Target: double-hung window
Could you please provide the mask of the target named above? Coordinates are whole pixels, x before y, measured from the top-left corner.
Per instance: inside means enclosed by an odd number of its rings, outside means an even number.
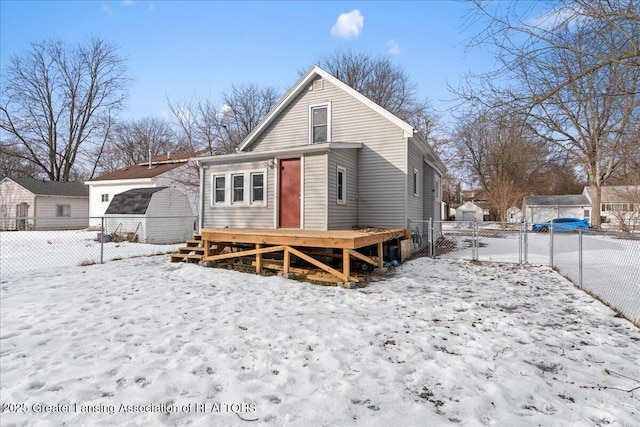
[[[70,217],[70,205],[56,205],[56,217]]]
[[[225,176],[214,176],[213,180],[214,184],[213,183],[214,189],[214,201],[213,199],[214,204],[221,204],[225,202],[225,195],[226,191],[225,186]]]
[[[336,191],[337,196],[336,200],[338,204],[346,204],[346,168],[339,166],[337,166],[337,177],[336,181],[337,185]]]
[[[265,198],[264,187],[264,178],[265,174],[262,172],[257,173],[251,173],[251,203],[264,203]]]
[[[232,203],[240,203],[245,201],[244,196],[245,190],[244,192],[245,185],[244,174],[238,174],[236,175],[232,175],[232,195],[233,193]]]
[[[330,141],[331,123],[331,108],[330,104],[324,104],[322,105],[310,106],[310,143],[322,143]]]

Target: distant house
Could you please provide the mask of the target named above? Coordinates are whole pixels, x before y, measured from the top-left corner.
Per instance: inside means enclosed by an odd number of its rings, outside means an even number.
[[[522,209],[524,218],[527,223],[536,223],[545,222],[558,217],[590,218],[591,214],[591,202],[585,195],[528,195],[523,198],[523,207]]]
[[[192,212],[187,196],[175,188],[165,187],[132,189],[115,195],[105,213],[105,234],[115,235],[127,240],[146,243],[162,244],[183,242],[194,232],[194,220],[191,216]]]
[[[475,203],[471,202],[466,202],[455,209],[456,221],[471,221],[480,222],[484,221],[485,211],[482,207]]]
[[[92,218],[92,225],[100,225],[100,217],[104,214],[110,203],[116,195],[129,190],[139,188],[174,187],[187,195],[193,214],[197,214],[198,198],[198,184],[197,172],[188,165],[189,158],[193,157],[194,153],[171,153],[171,154],[156,156],[151,159],[151,164],[144,162],[129,166],[103,175],[86,182],[89,187],[89,214]]]
[[[0,230],[42,230],[65,229],[80,229],[88,226],[88,189],[83,183],[48,181],[25,178],[6,178],[0,180]]]
[[[640,226],[640,185],[632,185],[628,186],[605,186],[601,187],[601,196],[600,213],[604,223],[613,226],[619,226],[622,219],[628,224],[633,223]],[[591,204],[595,196],[595,187],[588,186],[583,188],[583,195],[588,198]]]
[[[234,154],[195,158],[201,170],[202,187],[201,224],[203,228],[293,228],[309,230],[330,230],[349,229],[355,226],[391,228],[406,228],[409,221],[439,220],[443,218],[444,204],[442,200],[441,179],[446,167],[431,147],[413,127],[320,68],[315,66],[310,68],[246,138]]]
[[[508,209],[507,210],[507,222],[510,223],[518,223],[522,222],[523,218],[523,214],[521,209],[517,207],[513,206]]]

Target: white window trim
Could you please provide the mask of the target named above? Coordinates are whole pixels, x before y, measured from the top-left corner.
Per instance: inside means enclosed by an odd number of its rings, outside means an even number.
[[[109,202],[109,193],[102,193],[101,196],[101,202]],[[106,199],[105,201],[105,197],[106,195]]]
[[[247,204],[246,191],[246,173],[232,173],[230,176],[231,194],[230,192],[231,205],[243,205]],[[243,178],[242,183],[242,196],[243,194],[242,200],[235,200],[235,179],[233,178],[240,176]]]
[[[340,205],[347,205],[347,170],[344,166],[336,165],[336,203]],[[338,189],[340,184],[339,178],[339,172],[342,172],[343,176],[342,190],[342,194],[343,198],[341,200],[339,197],[339,193]]]
[[[226,175],[222,174],[211,174],[211,199],[210,203],[212,207],[226,204],[228,191],[227,190],[227,183],[228,181]],[[215,180],[219,177],[225,178],[225,195],[224,200],[220,201],[216,200],[215,195],[216,195],[215,191],[216,193]]]
[[[210,208],[233,207],[266,207],[268,195],[268,173],[266,168],[264,169],[238,170],[234,171],[228,171],[217,173],[212,173],[211,177],[210,204]],[[252,176],[255,174],[264,174],[263,189],[263,201],[253,201],[253,189]],[[240,175],[244,177],[244,196],[243,201],[233,201],[233,177]],[[215,201],[215,177],[225,177],[225,201]],[[249,193],[247,196],[247,190]]]
[[[266,206],[267,192],[267,173],[265,169],[261,171],[254,171],[249,173],[250,200],[250,204],[260,206]],[[253,176],[259,174],[263,174],[263,184],[262,188],[263,196],[263,200],[259,201],[254,201],[254,195]]]
[[[435,200],[436,202],[440,202],[442,199],[442,194],[441,181],[440,177],[438,177],[436,176],[434,182],[435,180],[435,189],[434,187],[435,193]]]
[[[419,182],[419,173],[418,169],[414,168],[413,169],[412,183],[413,189],[413,195],[416,197],[420,196],[419,195],[419,187],[420,189]]]
[[[309,105],[309,113],[308,111],[309,117],[308,123],[309,131],[309,143],[310,145],[314,144],[313,139],[313,109],[327,107],[327,143],[331,141],[331,121],[332,123],[331,116],[332,118],[331,109],[331,102],[324,103],[316,104]]]
[[[56,217],[59,218],[66,218],[71,217],[71,205],[69,204],[56,204]],[[62,215],[58,215],[58,209],[62,207]],[[65,211],[65,207],[66,207],[67,215],[64,215]]]

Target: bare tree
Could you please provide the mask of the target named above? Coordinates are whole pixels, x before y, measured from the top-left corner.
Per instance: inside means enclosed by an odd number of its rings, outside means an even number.
[[[485,110],[468,117],[459,123],[455,138],[457,146],[458,157],[462,163],[456,166],[466,169],[469,173],[471,180],[480,184],[487,199],[491,204],[499,221],[506,221],[507,211],[510,207],[520,205],[523,197],[537,187],[544,186],[540,178],[540,164],[544,164],[548,155],[548,151],[543,141],[532,133],[523,116],[516,116],[505,113],[498,114],[494,112]]]
[[[83,147],[102,144],[112,118],[124,105],[128,81],[124,59],[118,55],[115,47],[100,39],[93,39],[86,45],[72,45],[53,40],[32,43],[30,49],[19,55],[12,57],[3,76],[2,99],[0,107],[0,128],[2,132],[1,154],[9,156],[15,156],[32,164],[50,180],[68,181],[72,176]]]
[[[351,50],[337,50],[331,53],[320,56],[317,60],[318,65],[332,75],[373,101],[377,104],[423,131],[424,119],[430,117],[433,112],[428,102],[417,100],[416,85],[402,67],[393,63],[389,57],[381,56],[375,57],[365,52],[359,52]]]
[[[24,159],[24,154],[19,152],[20,147],[6,147],[0,150],[3,154],[0,158],[0,179],[6,176],[14,178],[19,177],[36,178],[38,172],[35,166]]]
[[[466,99],[492,106],[506,107],[528,113],[532,119],[532,128],[551,145],[564,150],[581,166],[590,185],[596,188],[593,204],[595,211],[592,218],[592,226],[597,227],[601,224],[599,211],[602,186],[637,148],[640,138],[638,123],[640,119],[640,53],[638,46],[640,39],[640,21],[638,13],[638,3],[632,0],[611,0],[603,2],[592,2],[584,0],[567,0],[558,3],[558,7],[538,19],[524,18],[517,10],[518,2],[507,3],[507,13],[501,13],[499,8],[490,8],[495,3],[475,2],[482,18],[488,18],[488,28],[474,40],[488,43],[496,49],[496,55],[503,67],[495,72],[470,78],[468,87],[461,92]]]
[[[205,150],[211,154],[224,154],[233,153],[244,139],[259,123],[277,102],[279,97],[278,91],[273,87],[263,87],[254,84],[250,85],[233,85],[230,91],[223,94],[221,104],[218,108],[211,98],[194,99],[186,102],[169,104],[179,128],[182,138],[196,151]]]

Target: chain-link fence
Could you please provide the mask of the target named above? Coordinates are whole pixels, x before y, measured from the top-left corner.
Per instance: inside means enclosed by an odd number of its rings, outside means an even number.
[[[2,218],[4,226],[0,231],[0,276],[4,277],[18,273],[43,270],[58,267],[70,267],[102,263],[112,260],[177,252],[178,247],[183,246],[186,240],[191,239],[198,223],[196,216],[151,217],[142,215],[128,215],[85,218],[74,218],[73,227],[67,218]]]
[[[570,232],[559,232],[552,229],[546,232],[533,232],[530,225],[522,223],[472,222],[462,221],[410,221],[413,252],[435,258],[455,258],[524,264],[550,265],[581,288],[595,295],[635,323],[640,323],[640,235],[590,230],[578,230]]]

